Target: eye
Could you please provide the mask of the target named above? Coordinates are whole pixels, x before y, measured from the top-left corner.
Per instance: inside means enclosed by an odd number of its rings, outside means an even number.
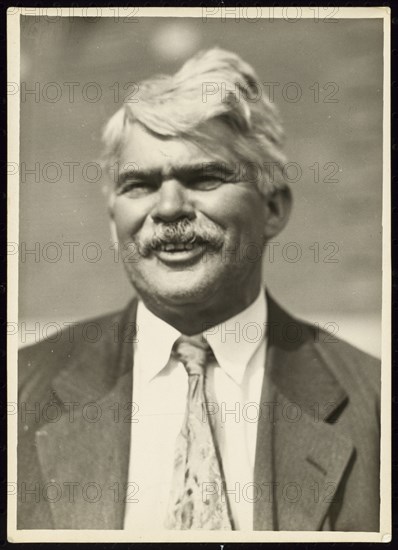
[[[125,195],[131,198],[137,197],[148,194],[156,190],[156,186],[151,183],[147,181],[135,180],[127,180],[121,183],[117,191],[117,195]]]
[[[237,179],[235,173],[224,170],[199,174],[192,178],[189,184],[191,188],[201,191],[210,191],[218,188],[224,185],[229,184],[233,184],[237,183]]]
[[[222,178],[212,177],[207,177],[205,178],[199,178],[194,181],[193,181],[191,185],[193,189],[201,191],[209,191],[217,188],[223,185],[225,182]]]

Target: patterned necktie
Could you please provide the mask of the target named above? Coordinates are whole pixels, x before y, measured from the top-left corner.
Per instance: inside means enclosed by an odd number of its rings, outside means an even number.
[[[234,528],[228,504],[221,463],[215,443],[212,426],[206,413],[205,378],[206,365],[211,355],[211,349],[203,337],[200,335],[192,337],[182,336],[176,341],[176,351],[178,359],[182,361],[188,374],[188,396],[184,422],[180,433],[177,438],[174,465],[174,471],[168,512],[165,525],[167,529],[191,529],[230,530]]]

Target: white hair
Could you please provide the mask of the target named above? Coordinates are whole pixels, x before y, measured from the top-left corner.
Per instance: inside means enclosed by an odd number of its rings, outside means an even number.
[[[283,167],[286,161],[282,148],[284,139],[283,128],[276,108],[266,95],[253,68],[234,53],[217,48],[198,53],[186,62],[175,75],[162,75],[143,81],[139,84],[135,102],[126,102],[110,119],[104,128],[103,139],[105,146],[105,165],[109,166],[118,160],[125,140],[127,125],[136,122],[156,135],[164,137],[177,137],[191,142],[209,153],[212,157],[223,158],[227,152],[232,153],[239,163],[253,163],[261,169],[258,183],[262,192],[267,193],[287,186],[283,176]],[[227,131],[225,144],[211,134],[204,124],[214,119],[225,125]],[[227,138],[233,134],[233,140]]]

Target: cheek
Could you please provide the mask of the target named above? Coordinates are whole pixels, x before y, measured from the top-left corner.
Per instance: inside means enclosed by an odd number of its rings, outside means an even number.
[[[113,217],[119,238],[122,239],[139,231],[146,218],[148,209],[139,201],[127,200],[123,198],[117,198],[114,204],[113,211]]]
[[[262,238],[264,225],[265,224],[262,197],[252,191],[235,188],[220,192],[218,196],[212,200],[208,201],[206,205],[198,208],[206,215],[224,228],[231,238],[248,239]]]

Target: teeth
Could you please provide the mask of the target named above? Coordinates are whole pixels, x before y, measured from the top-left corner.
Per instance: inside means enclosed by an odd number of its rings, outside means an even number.
[[[171,252],[178,251],[188,251],[193,249],[194,248],[194,244],[190,243],[166,243],[168,244],[163,244],[160,246],[160,250],[163,251]]]
[[[159,249],[167,252],[171,252],[183,250],[192,250],[194,246],[193,244],[189,243],[169,243],[165,244],[162,244]]]

